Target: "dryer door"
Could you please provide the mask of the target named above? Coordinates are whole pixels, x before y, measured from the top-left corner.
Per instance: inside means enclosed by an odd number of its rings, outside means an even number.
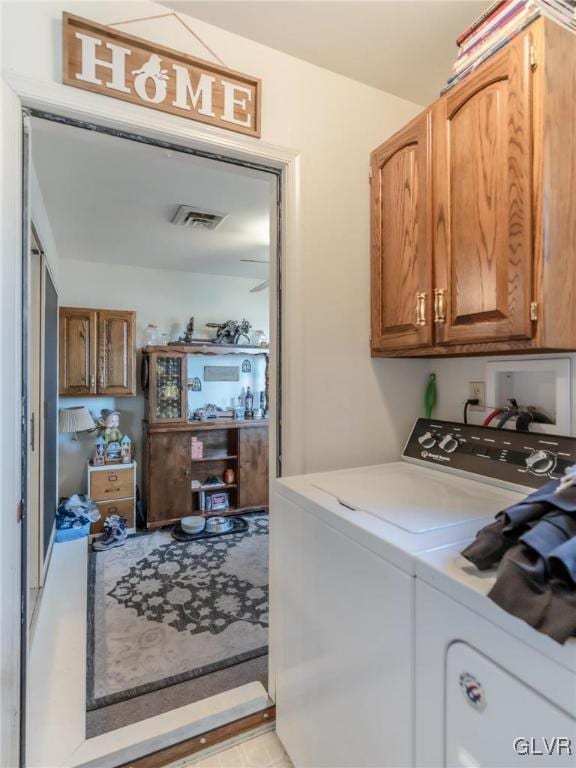
[[[521,766],[556,768],[576,766],[576,720],[467,644],[457,641],[448,648],[446,671],[446,766],[494,768]]]

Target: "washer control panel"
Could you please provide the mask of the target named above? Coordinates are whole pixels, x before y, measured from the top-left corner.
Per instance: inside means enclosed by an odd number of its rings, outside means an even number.
[[[404,457],[422,460],[431,465],[449,467],[508,482],[538,488],[551,479],[561,478],[566,467],[576,464],[576,438],[534,433],[529,433],[422,418],[417,420],[403,453]]]

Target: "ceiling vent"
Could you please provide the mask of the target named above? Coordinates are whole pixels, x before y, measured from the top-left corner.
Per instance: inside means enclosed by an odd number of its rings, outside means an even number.
[[[227,215],[221,214],[212,211],[208,211],[185,205],[180,205],[172,219],[173,224],[199,230],[215,230]]]

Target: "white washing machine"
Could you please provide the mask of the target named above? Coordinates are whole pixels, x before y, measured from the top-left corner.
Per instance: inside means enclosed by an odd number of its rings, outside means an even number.
[[[576,767],[576,641],[571,640],[562,646],[501,609],[486,596],[495,580],[495,572],[479,572],[459,554],[465,542],[421,554],[416,569],[416,765],[420,768],[466,767],[509,768],[520,766],[559,768],[566,766]]]
[[[530,489],[541,485],[569,459],[576,462],[576,455],[553,461],[543,450],[537,436],[421,419],[417,422],[399,462],[379,466],[282,479],[274,485],[272,507],[271,557],[275,565],[271,591],[271,656],[276,675],[277,730],[296,768],[397,768],[414,765],[417,758],[425,765],[426,742],[416,743],[416,715],[435,730],[439,756],[445,748],[444,681],[445,651],[432,656],[434,688],[422,709],[422,680],[418,677],[425,658],[420,654],[418,670],[415,666],[416,644],[420,653],[427,644],[427,634],[445,619],[431,614],[422,629],[416,624],[416,555],[469,539],[499,511],[523,498]],[[441,597],[436,586],[422,586]],[[503,435],[501,446],[496,444],[496,435]]]

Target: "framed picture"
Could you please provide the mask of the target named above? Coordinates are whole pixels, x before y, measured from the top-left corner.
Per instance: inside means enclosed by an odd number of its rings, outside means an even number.
[[[215,493],[211,495],[211,511],[226,510],[229,508],[229,497],[227,492],[223,492],[221,493]]]
[[[242,372],[245,373],[251,373],[252,371],[252,367],[251,362],[249,359],[245,359],[242,364]]]
[[[191,391],[198,392],[202,391],[202,385],[201,381],[199,377],[195,377],[190,380],[189,381],[189,387]]]
[[[220,382],[227,381],[232,382],[239,381],[239,377],[240,371],[239,366],[204,366],[204,381],[209,382]]]

